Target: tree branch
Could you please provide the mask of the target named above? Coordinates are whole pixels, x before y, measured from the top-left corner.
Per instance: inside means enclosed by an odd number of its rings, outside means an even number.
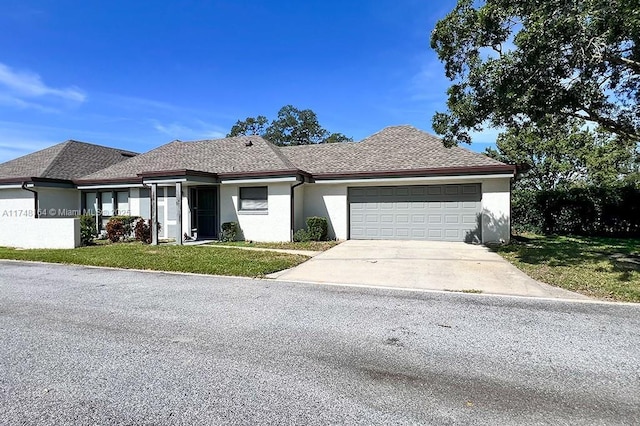
[[[616,56],[611,56],[607,58],[608,61],[614,64],[627,66],[629,68],[633,70],[637,73],[640,73],[640,62],[634,61],[630,59],[624,57]]]

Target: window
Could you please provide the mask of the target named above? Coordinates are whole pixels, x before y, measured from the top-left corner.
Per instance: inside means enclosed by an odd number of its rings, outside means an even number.
[[[268,208],[268,190],[266,186],[262,187],[241,187],[239,191],[239,211],[266,211]]]
[[[129,191],[121,191],[116,193],[117,210],[117,214],[126,216],[130,215],[129,206]]]
[[[113,203],[112,192],[108,191],[110,192],[100,192],[102,206],[102,210],[101,215],[104,216],[112,216],[113,214]]]
[[[95,192],[88,192],[84,194],[85,198],[85,206],[84,208],[86,213],[94,215],[95,214],[97,209],[98,209],[97,202],[97,193]]]

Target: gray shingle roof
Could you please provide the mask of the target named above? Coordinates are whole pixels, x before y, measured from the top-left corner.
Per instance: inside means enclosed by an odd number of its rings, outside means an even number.
[[[282,171],[294,172],[297,168],[275,146],[258,136],[241,136],[214,140],[205,140],[185,142],[174,141],[106,169],[82,177],[79,181],[88,181],[137,179],[139,174],[164,171],[189,170],[216,174],[235,173],[252,173]],[[246,145],[251,140],[251,146]]]
[[[29,180],[24,178],[37,178],[71,180],[126,160],[137,154],[133,152],[70,140],[45,149],[0,164],[0,181]]]
[[[172,171],[189,170],[214,174],[251,174],[272,172],[295,173],[300,170],[316,176],[327,175],[344,175],[366,173],[409,172],[413,170],[433,170],[450,169],[456,171],[481,167],[509,167],[502,163],[462,147],[445,148],[440,139],[411,126],[388,127],[358,143],[344,143],[282,147],[278,147],[258,136],[243,136],[219,139],[184,142],[174,141],[137,156],[77,179],[78,182],[94,182],[118,180],[137,181],[141,174]],[[252,146],[246,146],[250,140]]]
[[[388,127],[357,143],[343,143],[284,147],[280,148],[284,155],[299,168],[313,175],[388,172],[434,169],[456,169],[501,166],[505,166],[503,163],[462,147],[445,148],[440,139],[409,125]]]

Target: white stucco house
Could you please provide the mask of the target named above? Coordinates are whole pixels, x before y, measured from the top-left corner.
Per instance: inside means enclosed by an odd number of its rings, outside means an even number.
[[[30,173],[14,173],[15,177],[3,175],[20,161],[26,166],[34,160],[30,156],[45,157],[43,151],[0,165],[0,245],[21,246],[20,236],[3,238],[3,211],[27,208],[43,211],[54,208],[72,211],[97,210],[99,224],[115,214],[126,214],[151,219],[154,226],[154,241],[172,239],[181,244],[184,235],[200,238],[217,238],[222,222],[238,222],[244,239],[256,241],[290,241],[294,232],[305,226],[305,217],[322,216],[328,218],[330,238],[340,239],[406,239],[481,242],[509,241],[510,232],[510,190],[515,168],[461,147],[445,148],[440,139],[410,126],[395,126],[386,128],[360,142],[282,147],[277,147],[257,135],[187,142],[174,141],[140,155],[114,150],[120,156],[103,167],[99,164],[90,172],[68,176],[54,190],[35,179],[25,180]],[[24,217],[31,227],[44,218]],[[49,235],[38,228],[39,239],[46,241]],[[68,160],[67,171],[72,170],[77,161]],[[60,214],[49,220],[63,220]]]
[[[0,164],[0,246],[8,246],[30,248],[73,248],[80,244],[79,222],[76,218],[80,213],[81,193],[74,182],[75,179],[133,157],[137,153],[76,141],[70,140],[37,152]]]

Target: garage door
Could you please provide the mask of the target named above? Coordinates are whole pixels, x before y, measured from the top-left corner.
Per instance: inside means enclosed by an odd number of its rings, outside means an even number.
[[[481,209],[481,184],[463,184],[455,185],[403,186],[385,187],[367,187],[349,188],[350,239],[402,239],[407,240],[472,241],[481,239],[479,221]]]

